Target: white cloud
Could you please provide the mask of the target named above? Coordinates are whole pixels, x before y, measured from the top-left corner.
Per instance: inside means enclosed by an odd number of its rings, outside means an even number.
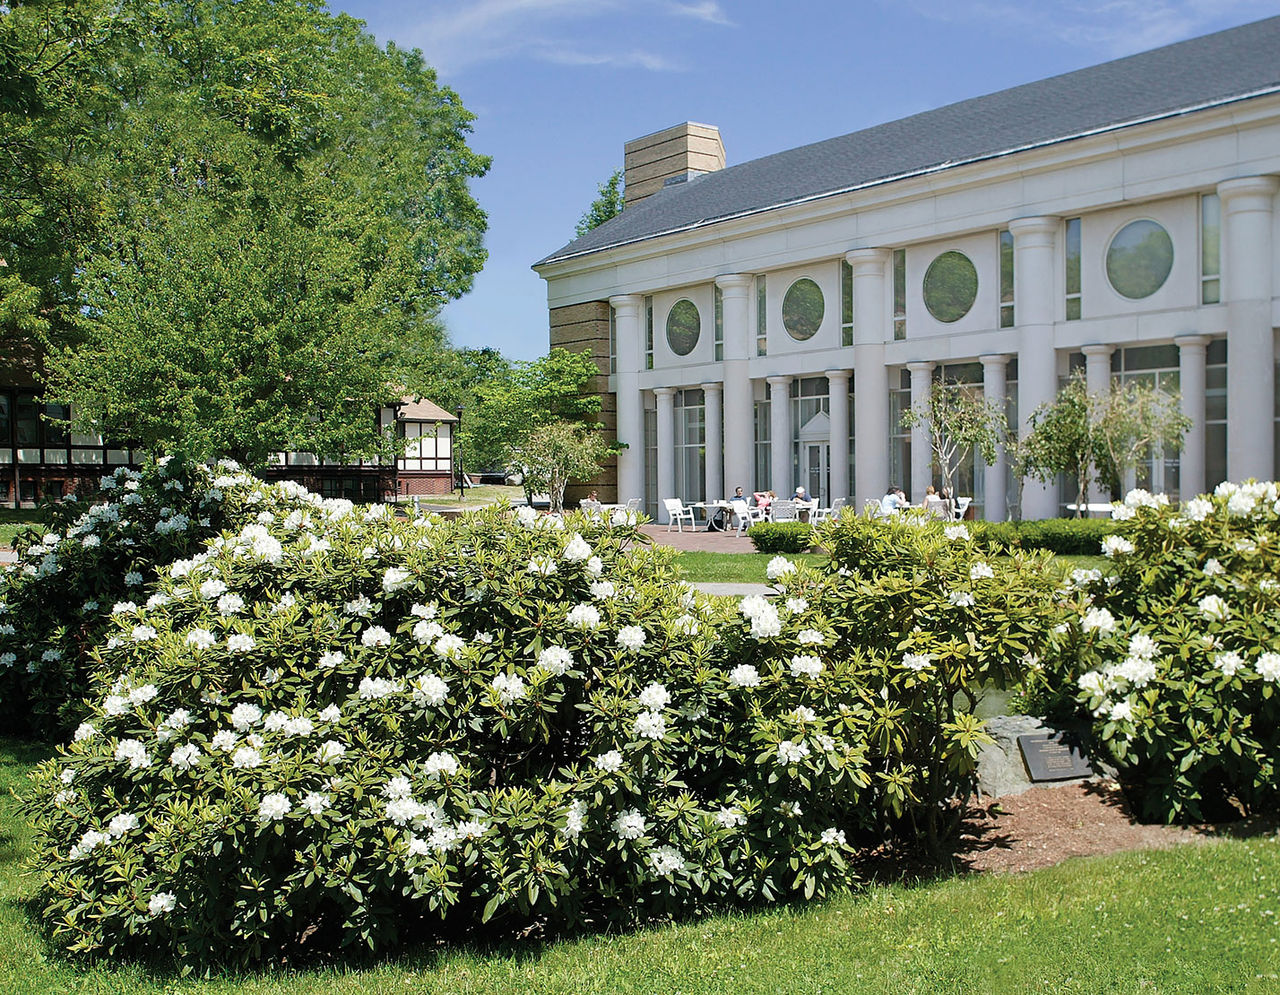
[[[674,14],[699,20],[718,25],[731,26],[732,22],[716,0],[698,0],[698,2],[688,2],[684,3],[674,2],[670,4],[670,9]]]
[[[638,69],[653,72],[672,72],[682,68],[675,59],[636,47],[619,47],[618,39],[627,37],[647,19],[679,17],[716,25],[731,24],[717,0],[476,0],[444,3],[439,0],[426,6],[427,16],[413,24],[383,25],[383,30],[404,44],[422,48],[429,62],[446,74],[455,73],[471,65],[503,59],[525,58],[562,65]]]
[[[1266,0],[1055,0],[1021,4],[988,0],[908,0],[909,6],[922,17],[947,22],[981,22],[1022,31],[1029,29],[1055,35],[1068,43],[1107,56],[1122,56],[1187,39],[1222,26],[1224,21],[1241,18],[1262,17],[1274,12],[1274,5]]]
[[[659,54],[638,50],[626,52],[610,51],[585,52],[567,47],[548,45],[533,50],[534,55],[544,61],[562,65],[581,66],[607,66],[617,68],[638,68],[656,72],[680,71],[683,67]]]

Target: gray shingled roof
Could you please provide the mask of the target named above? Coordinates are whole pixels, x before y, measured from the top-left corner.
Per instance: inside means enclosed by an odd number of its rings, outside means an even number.
[[[979,97],[839,137],[764,157],[664,189],[538,262],[537,266],[815,197],[832,194],[925,170],[982,159],[1161,116],[1174,115],[1280,88],[1280,16]]]

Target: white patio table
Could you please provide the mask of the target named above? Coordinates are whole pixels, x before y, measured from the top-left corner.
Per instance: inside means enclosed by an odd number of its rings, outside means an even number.
[[[728,501],[720,500],[707,502],[691,502],[686,507],[698,509],[703,513],[707,531],[726,531],[728,526],[713,527],[713,521],[727,521],[725,516],[732,513],[732,506]]]

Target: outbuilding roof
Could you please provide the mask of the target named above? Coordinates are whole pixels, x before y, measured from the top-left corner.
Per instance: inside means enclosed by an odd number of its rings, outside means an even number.
[[[971,99],[849,134],[767,156],[665,188],[541,260],[535,267],[771,209],[911,176],[920,172],[938,170],[1280,91],[1280,20],[1278,16],[1098,65]]]

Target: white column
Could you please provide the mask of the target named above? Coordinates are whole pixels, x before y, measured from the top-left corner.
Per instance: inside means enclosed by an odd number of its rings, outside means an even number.
[[[830,432],[830,460],[829,464],[831,493],[826,496],[828,506],[836,498],[847,498],[849,494],[849,434],[848,430],[849,418],[848,388],[850,377],[850,370],[827,370],[826,374],[828,381]]]
[[[704,394],[705,442],[705,496],[708,501],[727,496],[724,484],[723,467],[722,428],[722,385],[718,383],[702,383]]]
[[[724,338],[723,382],[723,481],[730,483],[730,491],[740,483],[748,494],[755,490],[754,471],[754,401],[749,371],[749,360],[752,354],[753,332],[749,320],[750,293],[754,285],[754,276],[747,274],[730,274],[717,277],[715,283],[721,289]]]
[[[1111,365],[1111,357],[1114,352],[1114,346],[1106,344],[1090,344],[1082,347],[1082,351],[1086,358],[1086,385],[1088,393],[1095,396],[1104,397],[1110,393],[1112,376]]]
[[[1185,502],[1220,482],[1205,480],[1206,453],[1205,430],[1206,352],[1209,337],[1197,335],[1175,337],[1175,342],[1179,348],[1179,375],[1182,413],[1191,420],[1191,425],[1183,439],[1180,456],[1179,488],[1181,500]]]
[[[670,387],[654,388],[657,404],[657,474],[658,522],[663,523],[670,521],[662,501],[668,498],[685,496],[676,494],[674,398],[675,388]]]
[[[643,363],[643,295],[623,295],[609,298],[615,312],[617,359],[616,390],[616,440],[627,447],[618,451],[618,501],[624,502],[631,498],[643,497],[644,439],[644,421],[643,398],[639,384],[639,378]]]
[[[1217,186],[1222,208],[1224,299],[1227,305],[1228,348],[1227,361],[1227,472],[1230,480],[1238,482],[1251,478],[1268,481],[1274,478],[1275,349],[1272,329],[1273,201],[1280,182],[1273,175],[1230,179]]]
[[[933,456],[928,425],[917,422],[911,430],[911,492],[907,497],[914,505],[922,502],[928,485],[932,483],[932,464]],[[934,364],[930,362],[913,362],[907,364],[911,380],[911,407],[918,412],[927,412],[931,398]]]
[[[1004,445],[999,445],[996,450],[996,463],[984,466],[984,517],[990,521],[1004,521],[1007,517],[1006,481],[1007,477],[1007,458]],[[1007,394],[1007,369],[1008,355],[985,355],[980,357],[983,368],[983,384],[984,400],[998,408],[1002,412],[1006,410]]]
[[[888,484],[889,459],[889,394],[884,352],[887,329],[885,301],[887,293],[885,271],[891,252],[881,248],[864,248],[851,251],[845,256],[853,271],[854,293],[854,418],[856,438],[855,445],[855,506],[860,510],[867,500],[879,500]]]
[[[772,488],[779,498],[791,498],[795,484],[792,478],[792,441],[790,391],[792,376],[774,376],[767,378],[771,391],[770,415]]]
[[[1018,406],[1023,432],[1028,430],[1030,417],[1040,405],[1053,402],[1057,394],[1057,370],[1053,336],[1056,311],[1055,245],[1060,219],[1049,217],[1029,217],[1011,220],[1007,226],[1014,238],[1015,312],[1019,333]],[[1059,510],[1056,485],[1027,479],[1023,492],[1022,512],[1024,519],[1054,518]]]

